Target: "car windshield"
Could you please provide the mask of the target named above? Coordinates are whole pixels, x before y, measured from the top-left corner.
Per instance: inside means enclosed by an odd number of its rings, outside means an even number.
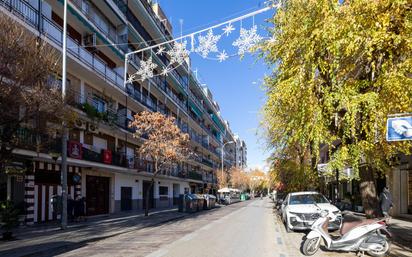
[[[319,194],[303,194],[301,195],[292,195],[290,198],[289,203],[290,205],[305,204],[323,203],[327,203],[329,202],[323,195]]]

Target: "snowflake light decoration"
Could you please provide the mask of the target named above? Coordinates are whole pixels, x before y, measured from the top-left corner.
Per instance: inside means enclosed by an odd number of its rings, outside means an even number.
[[[235,29],[231,23],[228,24],[222,29],[224,34],[227,36],[229,36],[229,34],[231,34]]]
[[[224,61],[229,57],[225,50],[224,50],[218,54],[217,57],[219,61],[219,62],[223,62]]]
[[[179,42],[175,42],[172,49],[168,51],[167,52],[167,53],[170,57],[170,63],[175,63],[182,64],[186,58],[187,58],[190,53],[186,48],[186,46],[187,42],[185,41],[180,43]]]
[[[172,68],[168,66],[167,66],[163,68],[161,72],[161,75],[164,76],[168,76],[168,73],[172,71]]]
[[[157,52],[156,50],[156,55],[160,55],[159,56],[163,55],[163,54],[165,51],[165,47],[161,46],[159,46]]]
[[[153,71],[158,65],[154,63],[153,64],[152,57],[150,57],[146,60],[148,61],[141,60],[140,62],[140,66],[136,73],[134,74],[140,76],[140,80],[143,81],[145,80],[153,77]]]
[[[210,29],[207,34],[208,35],[204,36],[200,35],[198,38],[199,42],[199,46],[196,48],[196,52],[200,53],[203,58],[206,58],[210,52],[218,52],[217,42],[218,42],[221,36],[222,35],[214,35],[212,29]]]
[[[260,35],[257,34],[257,26],[255,25],[249,30],[242,28],[241,29],[239,38],[231,45],[238,47],[238,54],[240,55],[244,55],[244,53],[250,51],[250,49],[258,43],[263,39]]]

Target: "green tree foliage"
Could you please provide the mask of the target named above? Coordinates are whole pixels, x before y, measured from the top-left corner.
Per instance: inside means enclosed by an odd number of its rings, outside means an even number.
[[[273,73],[265,79],[267,101],[264,110],[264,123],[271,147],[275,149],[275,156],[283,160],[292,146],[301,149],[300,157],[310,154],[312,169],[318,160],[320,146],[327,144],[331,155],[330,169],[352,166],[357,173],[362,162],[373,170],[386,170],[389,157],[400,152],[409,153],[411,146],[411,142],[388,143],[385,139],[385,132],[386,119],[389,114],[412,112],[412,2],[407,0],[385,0],[379,1],[361,0],[353,1],[309,0],[290,0],[284,2],[271,21],[273,25],[271,31],[273,39],[263,44],[260,49],[268,64],[273,67]]]

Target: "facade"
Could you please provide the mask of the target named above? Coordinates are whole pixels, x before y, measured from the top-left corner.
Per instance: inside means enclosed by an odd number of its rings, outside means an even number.
[[[235,135],[236,153],[236,167],[241,169],[245,169],[247,166],[247,148],[246,143],[242,140],[240,139],[238,135]]]
[[[214,170],[220,167],[220,152],[224,143],[231,141],[234,137],[227,122],[222,119],[218,104],[214,101],[210,90],[202,86],[186,64],[179,67],[166,77],[157,77],[141,83],[135,82],[124,85],[124,54],[138,48],[172,39],[172,29],[159,5],[146,0],[68,0],[68,56],[67,67],[68,103],[78,115],[73,128],[69,131],[68,154],[68,184],[70,198],[86,197],[86,215],[98,215],[143,208],[147,197],[150,207],[171,207],[176,204],[178,195],[185,192],[214,192],[216,185]],[[45,222],[59,218],[52,210],[51,198],[61,193],[59,148],[61,135],[39,135],[43,143],[41,149],[35,147],[38,137],[29,129],[22,129],[21,134],[21,147],[15,150],[17,166],[24,166],[25,173],[0,177],[0,197],[12,199],[24,209],[26,223]],[[175,117],[177,124],[182,131],[190,135],[191,146],[196,155],[185,163],[176,165],[156,176],[154,189],[146,196],[146,190],[154,174],[150,161],[139,158],[136,150],[142,140],[132,137],[133,130],[127,126],[135,114],[144,110],[158,112]],[[31,32],[60,51],[62,44],[63,0],[12,0],[0,0],[0,13],[11,17]],[[235,165],[235,149],[228,144],[225,148],[224,169]],[[135,57],[127,64],[129,72],[135,72],[140,58]],[[158,64],[169,62],[166,56],[159,58],[153,54]],[[50,80],[61,80],[60,75],[51,74]],[[43,120],[42,126],[53,126],[49,121]]]
[[[398,155],[390,164],[391,168],[387,173],[381,176],[376,176],[375,179],[376,191],[378,195],[382,192],[384,187],[387,186],[392,194],[393,200],[393,207],[391,211],[391,215],[396,216],[408,216],[412,215],[412,156]],[[326,185],[324,192],[329,198],[334,200],[338,199],[344,202],[353,203],[354,211],[363,211],[360,195],[360,181],[354,178],[352,170],[350,167],[343,170],[331,172],[327,176],[325,168],[329,159],[329,149],[325,146],[320,147],[320,165],[318,165],[318,169],[321,173]]]

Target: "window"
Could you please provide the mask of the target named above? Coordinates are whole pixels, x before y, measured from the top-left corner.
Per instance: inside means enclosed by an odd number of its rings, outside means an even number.
[[[93,101],[93,105],[97,110],[97,111],[101,113],[101,112],[105,112],[106,110],[106,102],[104,100],[97,96],[94,96]]]
[[[164,186],[159,186],[159,196],[168,196],[168,187]]]
[[[290,200],[289,203],[290,205],[305,204],[312,204],[325,203],[329,203],[329,202],[323,195],[319,194],[304,194],[302,195],[294,195],[290,196]]]

